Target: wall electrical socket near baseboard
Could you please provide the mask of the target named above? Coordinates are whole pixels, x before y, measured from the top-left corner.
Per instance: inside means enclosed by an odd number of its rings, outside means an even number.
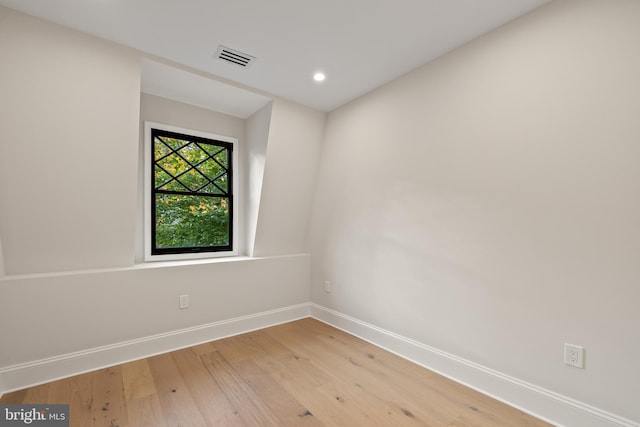
[[[189,295],[180,295],[179,298],[179,309],[187,309],[189,306]]]
[[[564,363],[570,366],[582,369],[584,369],[585,349],[582,347],[566,343],[564,345]]]
[[[324,285],[325,292],[330,293],[332,289],[332,286],[330,281],[329,280],[325,280]]]

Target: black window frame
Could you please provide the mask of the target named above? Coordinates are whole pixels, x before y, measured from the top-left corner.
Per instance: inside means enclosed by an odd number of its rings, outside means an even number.
[[[146,172],[150,174],[151,184],[149,193],[150,201],[150,256],[214,253],[234,251],[234,218],[235,214],[234,191],[234,143],[187,133],[173,131],[151,126],[150,131],[150,169]],[[203,197],[223,197],[228,199],[228,241],[227,245],[206,246],[157,248],[156,223],[156,194],[172,194],[195,195]],[[156,188],[155,177],[155,168],[156,164],[155,153],[156,136],[178,139],[191,143],[212,145],[227,150],[227,163],[226,167],[227,177],[227,192],[213,193],[200,193],[192,190],[186,191],[162,190]],[[184,160],[191,165],[184,157],[180,156]],[[173,151],[178,155],[179,150]]]

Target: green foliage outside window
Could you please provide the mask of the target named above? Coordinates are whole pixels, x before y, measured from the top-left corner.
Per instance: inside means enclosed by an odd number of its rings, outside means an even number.
[[[231,216],[230,167],[230,145],[202,138],[181,137],[170,132],[154,130],[153,144],[154,164],[153,178],[154,182],[155,219],[155,250],[178,248],[201,248],[230,247]]]
[[[229,245],[229,215],[228,204],[225,198],[219,198],[179,195],[172,195],[162,194],[156,196],[156,247],[161,248],[222,246]]]

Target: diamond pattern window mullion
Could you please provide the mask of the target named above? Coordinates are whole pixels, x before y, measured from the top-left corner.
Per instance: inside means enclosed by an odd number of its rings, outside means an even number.
[[[151,161],[153,166],[152,175],[152,195],[151,213],[154,220],[152,227],[151,241],[152,255],[224,251],[232,249],[234,203],[232,165],[233,143],[164,129],[152,129]]]
[[[221,147],[211,154],[201,143],[189,141],[177,149],[175,149],[159,136],[155,138],[164,145],[170,151],[154,161],[155,165],[171,178],[159,185],[155,186],[156,190],[163,191],[161,188],[174,181],[184,188],[188,194],[197,194],[203,189],[211,185],[220,191],[219,196],[229,197],[229,192],[218,185],[216,181],[228,174],[229,168],[214,157],[228,150],[226,147]],[[177,174],[170,172],[159,163],[165,159],[174,154],[182,160],[189,167]],[[196,188],[191,188],[180,179],[191,171],[198,173],[206,182]],[[212,178],[208,178],[210,177],[198,168],[209,160],[213,161],[223,169],[223,172]],[[195,147],[203,153],[206,157],[195,163],[188,160],[180,151],[191,146]]]

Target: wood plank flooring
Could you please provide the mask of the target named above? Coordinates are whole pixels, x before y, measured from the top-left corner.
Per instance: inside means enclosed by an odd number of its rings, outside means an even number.
[[[414,426],[481,427],[548,426],[550,425],[318,321],[309,318],[65,379],[7,394],[0,399],[0,403],[70,403],[70,425],[77,427],[100,426],[111,427],[238,426],[308,426],[389,427]]]

